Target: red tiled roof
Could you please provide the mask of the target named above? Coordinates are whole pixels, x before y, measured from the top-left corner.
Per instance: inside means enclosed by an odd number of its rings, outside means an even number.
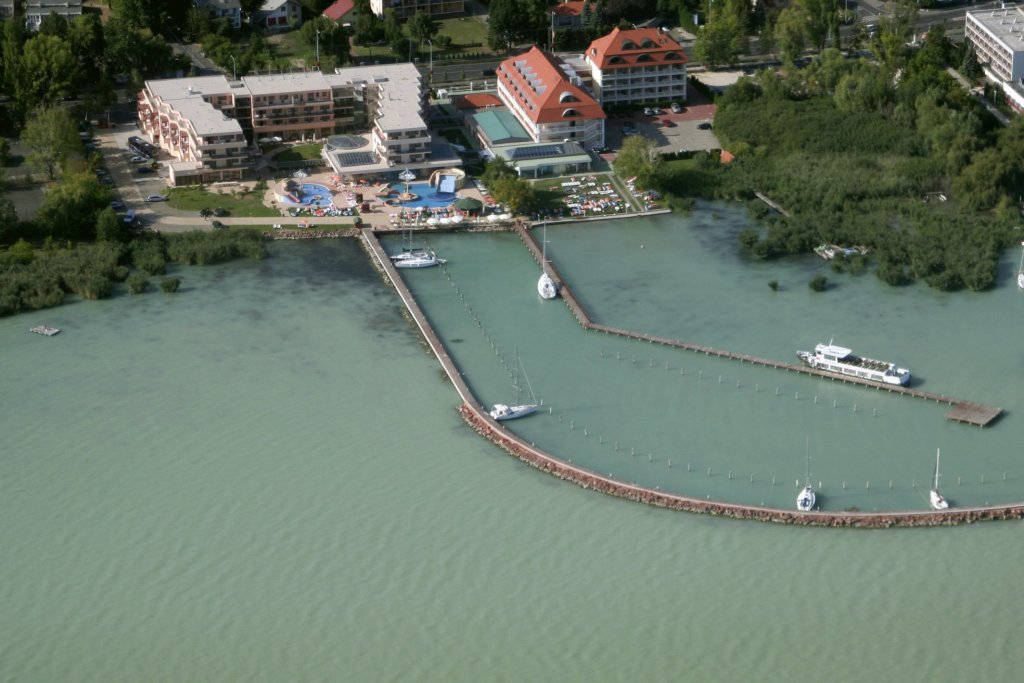
[[[581,16],[583,8],[584,0],[566,0],[568,1],[558,3],[549,7],[550,12],[558,16]]]
[[[517,100],[519,106],[534,123],[551,123],[561,121],[603,119],[607,117],[598,103],[582,88],[570,82],[553,57],[534,46],[526,53],[502,61],[497,71],[498,78],[512,97]],[[563,116],[568,109],[576,110],[577,116]],[[524,72],[532,76],[529,80]]]
[[[653,28],[633,29],[623,30],[615,27],[612,32],[593,41],[585,52],[585,58],[602,70],[606,69],[627,68],[632,66],[648,64],[685,64],[688,60],[681,46],[669,34]],[[637,59],[646,54],[649,59]]]
[[[454,100],[455,107],[460,111],[482,109],[490,107],[502,106],[504,104],[499,97],[493,94],[487,93],[475,93],[462,96],[457,96]]]
[[[354,0],[337,0],[323,11],[322,15],[336,22],[353,9],[354,4]]]

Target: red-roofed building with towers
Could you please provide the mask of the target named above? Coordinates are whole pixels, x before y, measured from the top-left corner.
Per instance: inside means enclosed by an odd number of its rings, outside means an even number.
[[[584,59],[590,65],[594,92],[602,105],[657,103],[685,100],[687,91],[686,56],[681,45],[667,33],[655,28],[627,29],[615,28],[612,32],[592,42],[584,54]]]
[[[605,143],[604,128],[606,116],[602,108],[582,85],[582,81],[571,68],[561,63],[554,57],[534,46],[528,52],[503,60],[496,70],[498,95],[535,142],[554,142],[573,141],[588,149],[603,147]]]

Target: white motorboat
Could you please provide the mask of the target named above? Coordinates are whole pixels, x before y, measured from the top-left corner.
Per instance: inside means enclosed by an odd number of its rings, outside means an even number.
[[[892,363],[855,356],[850,349],[830,344],[817,344],[814,352],[800,351],[796,352],[798,358],[811,368],[839,375],[855,377],[888,384],[905,385],[909,382],[911,376],[909,370],[898,367]]]
[[[504,404],[495,404],[489,412],[492,418],[499,421],[509,420],[527,416],[537,411],[538,406],[534,404],[526,404],[513,406],[509,406]]]
[[[53,336],[60,333],[60,329],[55,327],[43,325],[38,325],[31,328],[30,329],[31,332],[45,336]]]
[[[518,350],[516,350],[516,365],[513,380],[516,391],[516,405],[494,404],[489,412],[490,416],[497,421],[503,421],[515,419],[530,415],[538,411],[538,406],[524,369],[519,361]],[[530,403],[520,403],[522,386],[518,380],[521,369],[529,391]]]
[[[938,510],[943,510],[948,509],[949,505],[939,490],[939,471],[940,449],[937,450],[933,486],[930,490],[929,494],[930,504],[933,509]]]
[[[803,512],[812,511],[816,502],[816,495],[811,482],[809,472],[809,446],[808,444],[807,467],[805,479],[805,485],[796,498],[797,509]]]
[[[1021,261],[1018,269],[1017,276],[1017,284],[1020,289],[1024,289],[1024,242],[1022,242],[1022,250]]]
[[[542,273],[537,283],[538,293],[542,299],[549,300],[556,298],[558,293],[558,288],[555,282],[546,271],[546,246],[547,242],[546,237],[546,225],[545,223],[542,241]]]

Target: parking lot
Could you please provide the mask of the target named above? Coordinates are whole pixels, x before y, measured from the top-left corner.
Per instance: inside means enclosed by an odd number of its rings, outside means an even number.
[[[167,170],[162,167],[152,173],[139,173],[138,168],[147,164],[131,163],[131,158],[137,155],[128,148],[129,138],[140,133],[134,124],[123,124],[113,128],[96,130],[94,134],[94,143],[103,155],[106,166],[114,183],[112,189],[116,197],[142,217],[147,213],[167,213],[167,207],[161,203],[151,204],[146,202],[145,198],[150,195],[166,195],[168,188],[164,176]],[[167,161],[166,154],[156,157],[160,161]]]
[[[628,135],[624,130],[635,130],[637,134],[654,141],[659,153],[674,153],[682,151],[694,151],[720,149],[720,144],[712,129],[701,129],[702,123],[706,126],[713,121],[716,106],[710,102],[695,102],[679,113],[674,113],[667,107],[659,109],[655,115],[646,115],[641,108],[628,117],[611,117],[606,123],[606,145],[614,150],[620,148],[623,140]],[[603,157],[610,159],[615,157],[613,153]]]

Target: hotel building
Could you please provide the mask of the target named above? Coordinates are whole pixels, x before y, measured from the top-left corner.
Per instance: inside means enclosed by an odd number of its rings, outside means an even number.
[[[995,82],[1020,82],[1024,75],[1024,11],[1015,6],[1008,6],[1004,8],[967,12],[965,20],[965,37],[974,50],[978,61],[984,68],[986,75]]]
[[[582,81],[571,68],[534,46],[528,52],[502,61],[496,72],[498,95],[533,142],[575,142],[586,149],[602,148],[605,144],[604,127],[606,116],[601,107],[582,86]]]
[[[653,103],[665,103],[675,100],[685,100],[687,91],[686,56],[681,46],[670,35],[657,29],[649,28],[623,30],[616,27],[612,32],[592,42],[584,54],[584,59],[590,68],[593,92],[602,105]]]
[[[137,100],[139,125],[148,138],[176,159],[170,163],[171,184],[189,184],[241,178],[257,154],[252,144],[279,139],[283,141],[332,141],[324,149],[324,159],[339,173],[385,173],[398,170],[448,166],[459,161],[442,141],[433,141],[423,117],[426,101],[421,75],[413,64],[404,64],[338,68],[334,74],[317,72],[248,76],[232,83],[222,76],[147,81]],[[333,136],[349,131],[360,131],[364,134]]]

